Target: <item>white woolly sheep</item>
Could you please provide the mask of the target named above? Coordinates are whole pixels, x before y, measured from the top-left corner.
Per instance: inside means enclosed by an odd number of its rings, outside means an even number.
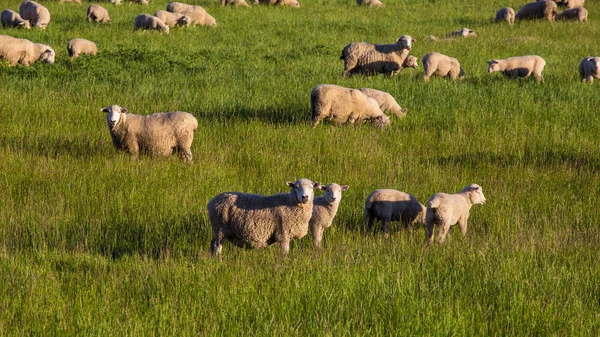
[[[192,20],[192,25],[213,26],[217,25],[216,21],[205,9],[200,6],[195,6],[182,3],[178,2],[172,2],[167,5],[166,10],[173,13],[178,13],[183,14],[189,16]]]
[[[600,57],[586,57],[582,59],[579,65],[580,78],[583,84],[586,82],[593,83],[593,78],[600,79]]]
[[[570,9],[573,8],[579,8],[584,7],[585,0],[564,0],[558,5],[565,6]]]
[[[180,111],[164,113],[157,113],[145,116],[133,114],[127,114],[128,110],[117,105],[112,105],[101,110],[107,114],[107,122],[113,144],[115,148],[129,153],[135,160],[141,152],[151,155],[170,156],[176,149],[183,161],[192,161],[192,155],[191,148],[195,132],[198,125],[196,118],[187,112]]]
[[[147,14],[141,14],[136,17],[134,24],[134,31],[139,29],[146,30],[162,30],[165,34],[169,34],[169,26],[164,23],[158,18],[154,16]]]
[[[88,7],[87,12],[87,21],[90,22],[94,22],[103,23],[110,22],[111,20],[107,10],[101,6],[99,5],[93,4]]]
[[[518,20],[529,19],[545,19],[549,21],[554,21],[557,14],[557,4],[552,1],[541,1],[537,2],[531,2],[526,4],[522,6],[516,14],[514,18]]]
[[[364,217],[369,232],[373,230],[374,223],[378,220],[382,222],[382,227],[385,237],[389,236],[390,223],[393,221],[399,221],[407,228],[411,227],[416,223],[425,223],[425,219],[426,209],[414,196],[406,193],[391,189],[379,189],[372,192],[366,199],[364,213]]]
[[[385,5],[381,2],[378,0],[356,0],[357,4],[357,5],[362,6],[360,5],[371,7],[385,7]]]
[[[461,233],[466,236],[467,228],[467,222],[469,215],[470,208],[475,204],[484,204],[486,200],[483,194],[481,186],[476,184],[472,184],[465,187],[457,194],[436,193],[428,201],[427,206],[425,223],[427,239],[428,244],[433,242],[433,233],[434,225],[439,225],[438,243],[444,243],[445,239],[450,227],[458,223]]]
[[[576,7],[578,8],[574,8],[568,9],[560,13],[556,16],[556,20],[577,20],[580,22],[586,22],[588,13],[587,9],[586,9],[582,7]]]
[[[343,49],[340,59],[344,60],[344,70],[342,74],[343,77],[357,73],[368,74],[375,74],[384,73],[393,76],[401,70],[405,60],[413,44],[416,40],[407,35],[404,35],[397,39],[396,44],[372,44],[364,42],[357,42],[349,44]]]
[[[26,39],[13,38],[13,37],[6,35],[0,35],[0,59],[7,59],[9,66],[14,66],[19,63],[25,66],[29,66],[36,61],[40,61],[53,64],[55,60],[55,52],[51,47],[46,45],[32,42]]]
[[[24,20],[18,13],[14,11],[9,9],[4,9],[0,15],[0,20],[2,24],[2,27],[6,27],[17,28],[21,27],[27,29],[31,28],[30,22],[28,20]]]
[[[163,23],[170,27],[180,26],[184,26],[186,27],[190,25],[192,21],[190,17],[186,15],[178,13],[173,13],[163,10],[159,10],[153,15],[160,19]]]
[[[32,26],[44,30],[51,21],[51,17],[50,13],[47,8],[36,2],[31,0],[21,2],[19,9],[19,13],[24,20],[29,20]]]
[[[389,117],[384,114],[376,100],[367,96],[359,90],[352,89],[330,84],[322,84],[312,89],[311,94],[311,120],[314,129],[320,121],[326,119],[330,121],[335,125],[339,125],[348,122],[352,124],[360,124],[366,121],[372,122],[379,128],[384,129],[391,124]]]
[[[129,0],[133,3],[135,3],[143,5],[149,5],[149,1],[147,0]]]
[[[226,6],[224,5],[238,6],[247,7],[249,6],[247,2],[244,0],[220,0],[221,5]]]
[[[529,77],[532,73],[538,82],[539,81],[543,80],[542,72],[546,63],[544,59],[536,55],[528,55],[526,56],[514,57],[503,59],[495,59],[488,62],[488,72],[490,73],[498,71],[503,73],[504,76],[514,79],[518,77]]]
[[[502,21],[506,21],[508,24],[513,25],[514,23],[515,17],[515,13],[513,8],[509,7],[505,7],[499,10],[498,10],[496,14],[495,21],[497,23]]]
[[[296,0],[254,0],[254,4],[259,4],[276,5],[292,7],[299,8],[300,6],[299,2]]]
[[[214,256],[221,256],[222,250],[222,242],[226,239],[238,247],[253,248],[263,248],[278,242],[283,256],[288,253],[291,239],[304,237],[308,232],[308,227],[313,211],[314,188],[320,188],[320,183],[311,181],[307,179],[300,179],[292,183],[287,182],[291,192],[267,196],[237,192],[227,192],[219,194],[210,200],[207,205],[208,214],[213,232],[213,238],[210,245],[210,250]]]
[[[361,88],[360,91],[371,98],[375,99],[378,103],[381,110],[385,112],[388,112],[397,117],[405,117],[407,110],[406,108],[401,108],[392,95],[389,94],[389,93],[369,88]]]
[[[76,38],[69,41],[67,45],[67,50],[69,55],[71,59],[75,59],[84,54],[87,55],[97,55],[97,47],[95,43],[91,41],[84,39],[80,38]]]
[[[424,81],[428,83],[430,76],[434,75],[441,77],[449,77],[452,81],[458,78],[463,79],[465,75],[464,76],[464,71],[457,59],[436,52],[432,52],[423,56],[422,60],[424,71]]]
[[[337,213],[342,196],[342,192],[349,189],[348,185],[341,186],[335,183],[332,183],[325,186],[321,186],[320,189],[324,191],[324,195],[314,198],[312,216],[309,222],[309,227],[313,237],[313,242],[316,247],[321,247],[321,244],[324,230],[332,225],[333,220]]]

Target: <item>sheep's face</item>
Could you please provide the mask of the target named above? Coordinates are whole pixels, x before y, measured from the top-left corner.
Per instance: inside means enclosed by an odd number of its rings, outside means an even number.
[[[389,117],[385,115],[381,115],[374,119],[373,121],[376,127],[383,130],[387,129],[387,127],[389,127],[391,123],[391,121]]]
[[[42,22],[38,22],[35,26],[40,29],[43,30],[45,30],[48,24],[49,23]]]
[[[499,65],[498,62],[499,61],[493,60],[489,61],[488,62],[488,73],[490,73],[496,71],[500,71]]]
[[[473,31],[467,28],[463,28],[461,31],[461,35],[464,37],[477,37],[476,33]]]
[[[40,55],[39,60],[47,63],[52,64],[55,62],[55,53],[53,49],[47,46],[46,45],[47,49]]]
[[[472,184],[468,186],[467,186],[461,190],[461,193],[467,193],[469,196],[470,200],[472,204],[485,204],[486,200],[485,196],[483,194],[481,186],[480,186],[476,184]]]
[[[406,68],[411,67],[416,69],[417,67],[418,69],[418,58],[414,56],[409,56],[405,59],[404,63],[404,67]]]
[[[114,4],[115,5],[119,5],[121,4],[121,0],[110,0],[109,2]]]
[[[127,113],[129,111],[125,108],[123,108],[117,105],[112,105],[110,106],[102,109],[102,113],[103,112],[107,113],[107,122],[110,130],[111,130],[118,124],[121,119],[121,114]]]
[[[296,0],[283,0],[282,3],[284,5],[292,7],[299,8],[300,6],[299,2]]]
[[[19,23],[19,27],[27,29],[31,29],[31,25],[29,20],[24,20]]]
[[[397,43],[404,49],[411,50],[412,48],[412,44],[417,41],[408,35],[404,35],[397,39]]]
[[[187,27],[191,24],[192,20],[189,16],[185,15],[183,15],[177,20],[177,24],[180,26],[184,26]]]
[[[459,77],[459,78],[464,79],[465,77],[465,73],[463,68],[461,67],[460,66]]]
[[[207,14],[206,15],[204,21],[204,25],[209,27],[216,26],[217,24],[215,18]]]
[[[170,30],[169,26],[165,24],[162,24],[160,27],[162,31],[166,34],[169,34]]]
[[[324,195],[323,196],[326,201],[331,204],[340,202],[342,197],[342,191],[345,191],[349,189],[349,185],[345,185],[341,186],[335,183],[332,183],[325,186],[321,186],[321,188],[320,189],[324,191]]]
[[[312,203],[314,196],[314,188],[320,188],[321,184],[317,182],[313,182],[307,179],[300,179],[294,182],[287,182],[287,184],[290,188],[290,193],[293,199],[299,203],[304,204]]]

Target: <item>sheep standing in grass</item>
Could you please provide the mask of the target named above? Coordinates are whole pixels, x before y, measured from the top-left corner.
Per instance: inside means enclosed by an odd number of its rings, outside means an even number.
[[[159,10],[153,15],[158,18],[165,24],[170,27],[180,26],[184,26],[186,27],[190,25],[192,21],[189,16],[178,13],[173,13],[163,10]]]
[[[457,59],[436,52],[432,52],[425,55],[422,59],[424,70],[424,81],[428,82],[431,75],[443,77],[449,77],[452,81],[458,78],[463,79],[464,77],[464,71],[460,65]]]
[[[556,20],[576,20],[580,22],[586,22],[588,13],[587,9],[586,9],[582,7],[578,7],[576,8],[568,9],[560,13],[556,16]]]
[[[384,7],[385,5],[378,0],[356,0],[357,4],[357,5],[362,6],[360,5],[371,7]]]
[[[369,88],[361,88],[359,90],[369,97],[375,99],[378,103],[382,111],[388,112],[397,117],[405,117],[407,110],[406,108],[401,108],[392,95],[386,92],[381,91]]]
[[[47,26],[51,20],[51,15],[47,8],[34,1],[29,0],[22,2],[19,8],[19,13],[24,20],[29,20],[32,26],[45,30]]]
[[[428,244],[433,242],[433,231],[434,225],[439,225],[438,242],[443,244],[450,227],[458,223],[461,233],[466,236],[467,228],[467,222],[469,215],[470,208],[475,204],[484,204],[486,201],[480,186],[476,184],[471,184],[462,189],[458,194],[454,194],[438,193],[433,195],[429,200],[427,204],[426,217],[425,224]]]
[[[192,25],[212,26],[216,26],[217,24],[215,19],[203,8],[199,6],[190,5],[178,2],[171,2],[166,6],[167,11],[174,13],[178,13],[183,14],[189,16],[192,20]]]
[[[94,22],[103,23],[110,22],[111,20],[107,10],[101,6],[100,5],[92,4],[87,9],[87,21],[90,22]]]
[[[67,50],[69,55],[73,60],[84,54],[87,55],[96,55],[97,51],[97,47],[95,43],[91,41],[84,39],[80,38],[76,38],[69,41],[67,45]]]
[[[527,19],[545,19],[549,21],[554,21],[557,14],[557,4],[552,1],[541,1],[537,2],[531,2],[526,4],[519,9],[514,18],[518,20]]]
[[[330,227],[337,212],[342,196],[342,192],[349,189],[348,185],[341,186],[335,183],[332,183],[325,186],[321,186],[320,189],[324,191],[324,195],[314,198],[312,216],[309,222],[309,227],[312,233],[314,245],[317,247],[321,247],[322,237],[323,239],[323,233],[326,228]]]
[[[515,13],[513,8],[509,7],[505,7],[499,10],[498,10],[496,14],[495,21],[497,23],[502,21],[506,21],[508,24],[513,25],[514,23],[515,17]]]
[[[269,246],[275,243],[279,243],[282,254],[286,255],[289,250],[289,246],[292,239],[304,237],[308,232],[309,222],[312,216],[313,210],[314,188],[320,188],[320,183],[311,181],[307,179],[300,179],[294,182],[287,182],[291,192],[267,196],[234,192],[228,192],[219,194],[210,200],[207,206],[208,214],[213,232],[213,237],[210,247],[213,256],[220,256],[222,251],[222,244],[224,240],[228,240],[237,246],[248,248],[260,248]]]
[[[593,83],[593,78],[600,79],[600,57],[586,57],[582,59],[579,65],[580,78],[583,84],[586,82]]]
[[[247,7],[249,6],[247,2],[244,0],[220,0],[221,5],[226,6],[224,5],[238,6]]]
[[[498,71],[503,73],[504,76],[514,79],[518,77],[529,77],[532,73],[538,82],[539,81],[543,80],[542,72],[546,63],[544,59],[536,55],[528,55],[526,56],[514,57],[503,59],[495,59],[488,62],[488,72],[490,73]]]
[[[382,227],[385,237],[389,236],[390,221],[399,221],[403,224],[405,228],[408,228],[416,223],[425,223],[425,219],[426,209],[414,196],[406,193],[391,189],[379,189],[372,192],[366,199],[364,213],[365,222],[367,223],[368,231],[372,231],[375,221],[380,220],[382,223]]]
[[[0,20],[2,24],[2,27],[7,27],[16,28],[21,27],[27,29],[31,28],[30,22],[28,20],[24,20],[19,14],[14,11],[9,9],[4,9],[0,15]]]
[[[107,114],[107,122],[113,143],[116,149],[125,151],[131,154],[135,160],[140,152],[152,155],[169,156],[177,149],[183,161],[192,161],[192,155],[191,148],[195,131],[198,125],[196,118],[189,113],[180,111],[164,113],[158,113],[145,116],[128,114],[128,110],[117,105],[112,105],[101,110]]]
[[[349,44],[343,49],[340,59],[344,60],[344,70],[342,74],[343,77],[357,73],[368,74],[366,75],[383,73],[393,76],[401,70],[405,60],[415,41],[416,40],[407,35],[403,35],[393,44],[373,44],[362,42],[357,42]]]
[[[291,7],[299,8],[300,6],[299,2],[296,0],[254,0],[254,4],[258,4],[277,5]]]
[[[7,59],[9,66],[14,66],[19,63],[25,66],[28,66],[37,61],[47,62],[45,63],[53,64],[55,60],[55,52],[51,47],[46,45],[32,42],[26,39],[13,38],[13,37],[6,35],[0,35],[0,59]]]
[[[376,100],[369,97],[360,91],[335,85],[323,84],[312,89],[311,94],[311,119],[314,129],[320,121],[326,119],[330,120],[333,124],[338,125],[348,122],[352,124],[359,124],[365,121],[373,122],[379,128],[384,129],[391,124],[389,117],[384,114]]]
[[[164,34],[169,34],[169,27],[158,18],[154,16],[147,14],[141,14],[136,17],[134,24],[134,31],[139,29],[146,30],[160,30],[166,33]]]

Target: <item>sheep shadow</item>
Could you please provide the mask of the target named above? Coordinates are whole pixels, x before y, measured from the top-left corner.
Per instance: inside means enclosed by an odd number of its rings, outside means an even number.
[[[210,122],[226,121],[251,121],[256,120],[271,124],[278,125],[308,124],[310,121],[310,109],[303,106],[295,106],[291,107],[281,106],[271,106],[260,108],[250,108],[246,106],[239,106],[230,107],[226,109],[216,110],[196,116],[198,118],[202,118]]]
[[[88,159],[98,155],[99,150],[109,148],[100,140],[91,140],[84,137],[36,136],[27,135],[25,136],[11,136],[5,135],[0,137],[0,141],[13,152],[26,154],[34,156],[40,156],[54,158],[64,156],[68,156],[80,159]]]

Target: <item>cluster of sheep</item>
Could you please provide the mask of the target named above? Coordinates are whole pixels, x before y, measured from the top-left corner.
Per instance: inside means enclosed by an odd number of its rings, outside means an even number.
[[[510,24],[514,24],[515,19],[519,20],[538,19],[545,19],[549,21],[560,20],[576,20],[580,22],[586,22],[587,20],[588,11],[584,7],[584,0],[564,0],[560,1],[546,0],[536,0],[538,1],[528,3],[521,7],[516,14],[513,8],[509,7],[505,7],[501,9],[496,13],[495,22],[500,22],[504,21]],[[558,7],[560,6],[567,7],[567,9],[560,13],[558,13]]]

